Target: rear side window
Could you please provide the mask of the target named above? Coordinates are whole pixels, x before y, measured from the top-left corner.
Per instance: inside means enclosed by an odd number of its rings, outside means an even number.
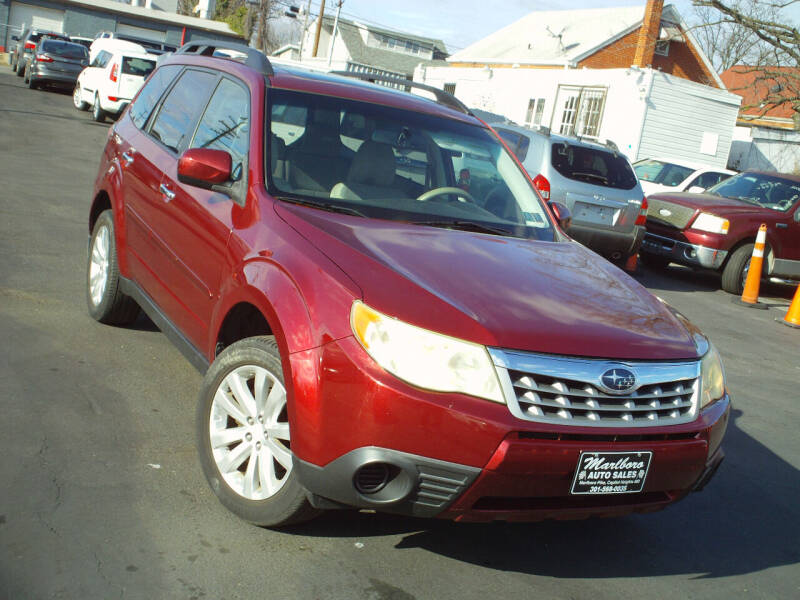
[[[687,167],[680,165],[654,160],[648,160],[636,163],[635,171],[639,179],[671,187],[677,186],[694,172],[693,168]]]
[[[136,57],[129,57],[125,56],[122,60],[122,73],[125,74],[143,77],[147,77],[154,70],[156,65],[155,61]]]
[[[553,142],[551,153],[552,166],[559,174],[570,179],[587,183],[618,189],[632,189],[636,186],[638,181],[628,161],[621,155],[590,147],[573,145],[566,142]]]
[[[158,69],[147,82],[129,109],[129,114],[135,126],[141,129],[145,124],[153,109],[165,90],[180,72],[181,67],[177,65],[170,65]]]
[[[240,177],[249,146],[249,95],[246,89],[227,79],[222,79],[213,96],[197,128],[191,147],[216,149],[228,152],[232,158],[232,179],[236,182]]]
[[[150,134],[171,150],[177,153],[181,152],[188,144],[201,111],[206,104],[213,88],[217,82],[218,76],[207,72],[194,70],[186,70],[166,97],[150,129]]]

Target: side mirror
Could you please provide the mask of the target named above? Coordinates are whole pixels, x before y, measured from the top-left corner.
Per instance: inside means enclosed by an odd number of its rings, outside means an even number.
[[[19,40],[19,36],[15,35],[12,35],[11,38],[12,41],[18,42]]]
[[[705,192],[705,188],[701,187],[703,186],[698,186],[694,185],[696,186],[692,186],[686,190],[687,192],[700,194]]]
[[[185,151],[178,160],[178,178],[181,182],[206,189],[210,189],[215,185],[224,183],[230,179],[232,167],[232,159],[229,153],[221,150],[202,148],[193,148]]]
[[[798,208],[795,212],[793,216],[794,223],[795,222],[800,223],[800,208]]]
[[[570,211],[564,204],[557,202],[550,202],[549,205],[561,229],[566,231],[570,227],[572,219]]]

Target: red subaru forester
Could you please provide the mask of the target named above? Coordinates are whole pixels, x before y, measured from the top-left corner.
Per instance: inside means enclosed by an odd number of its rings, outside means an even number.
[[[730,403],[719,355],[705,337],[685,319],[614,266],[564,235],[565,207],[545,205],[517,161],[495,134],[449,93],[378,75],[336,75],[273,67],[263,55],[246,47],[194,41],[163,61],[110,132],[98,173],[89,219],[87,294],[90,315],[103,323],[129,324],[142,308],[205,376],[196,414],[200,463],[213,490],[226,507],[252,523],[276,526],[307,519],[322,509],[353,507],[460,520],[537,520],[657,510],[706,484],[720,463]],[[431,99],[404,90],[422,87]]]

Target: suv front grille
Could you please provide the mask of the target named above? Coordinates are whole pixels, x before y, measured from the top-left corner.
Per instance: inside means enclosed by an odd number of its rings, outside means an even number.
[[[648,202],[647,219],[682,230],[686,227],[695,212],[694,208],[682,206],[671,202],[648,198]]]
[[[605,427],[642,427],[671,425],[690,422],[696,418],[700,383],[699,361],[661,363],[583,359],[504,351],[492,349],[491,353],[498,371],[506,400],[512,414],[523,420],[554,424]],[[603,374],[614,369],[624,368],[636,374],[636,383],[630,392],[619,394],[605,389],[601,381]]]

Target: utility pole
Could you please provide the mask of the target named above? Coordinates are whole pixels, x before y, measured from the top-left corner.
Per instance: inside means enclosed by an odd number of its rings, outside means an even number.
[[[308,0],[308,2],[305,14],[301,37],[299,52],[299,59],[301,62],[303,57],[302,55],[305,37],[306,36],[308,17],[311,7],[311,1],[313,0]]]
[[[329,45],[328,56],[328,66],[332,65],[331,64],[332,58],[332,53],[334,48],[334,44],[337,33],[338,26],[338,22],[342,5],[344,0],[339,0],[337,4],[337,11],[335,17],[332,35],[331,40]]]
[[[317,54],[319,45],[319,40],[321,31],[322,21],[324,16],[325,0],[322,0],[317,23],[316,29],[314,46],[312,56],[316,58]]]

